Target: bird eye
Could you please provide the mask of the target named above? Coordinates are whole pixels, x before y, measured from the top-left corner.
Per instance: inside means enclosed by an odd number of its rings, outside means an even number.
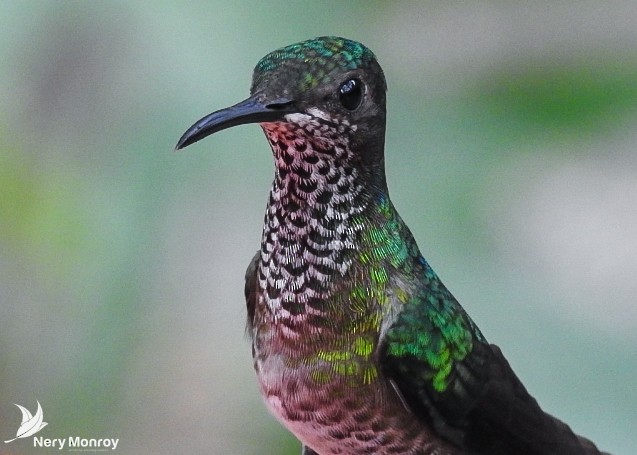
[[[340,86],[339,91],[339,98],[342,106],[349,110],[353,110],[357,108],[361,103],[363,95],[363,83],[358,79],[350,79],[345,82]]]

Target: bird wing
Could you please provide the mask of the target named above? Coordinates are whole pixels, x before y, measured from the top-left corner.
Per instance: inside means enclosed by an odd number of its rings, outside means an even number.
[[[383,372],[402,396],[404,403],[418,416],[432,426],[437,433],[472,454],[507,455],[543,455],[558,454],[599,455],[597,448],[589,441],[574,434],[567,425],[542,411],[534,398],[526,391],[497,346],[488,344],[478,329],[456,300],[432,271],[426,274],[424,290],[406,302],[387,331],[380,350],[380,361]]]
[[[260,251],[257,252],[248,265],[245,275],[245,279],[244,292],[246,301],[247,313],[247,321],[246,330],[252,337],[253,329],[253,324],[255,311],[257,300],[258,283],[257,278],[258,268],[260,257]]]

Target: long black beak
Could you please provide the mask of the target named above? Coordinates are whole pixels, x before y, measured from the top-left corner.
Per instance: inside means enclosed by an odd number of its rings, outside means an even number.
[[[176,146],[176,151],[184,148],[214,133],[224,129],[243,124],[252,123],[270,122],[282,120],[286,114],[298,112],[294,105],[293,101],[283,98],[272,100],[263,100],[263,95],[258,93],[245,100],[235,105],[212,113],[204,117],[198,121],[186,131],[179,140]]]

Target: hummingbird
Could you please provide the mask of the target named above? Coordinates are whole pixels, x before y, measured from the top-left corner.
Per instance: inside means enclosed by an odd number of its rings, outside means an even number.
[[[265,212],[261,246],[249,264],[245,278],[247,325],[259,389],[270,412],[301,441],[303,455],[349,454],[472,455],[592,455],[601,453],[592,442],[574,433],[568,425],[544,412],[520,381],[498,347],[488,341],[421,254],[413,236],[390,200],[385,173],[386,79],[374,53],[357,41],[328,35],[283,47],[261,58],[254,70],[249,98],[203,117],[185,132],[175,148],[179,150],[225,128],[257,122],[263,130],[274,157],[274,178]]]

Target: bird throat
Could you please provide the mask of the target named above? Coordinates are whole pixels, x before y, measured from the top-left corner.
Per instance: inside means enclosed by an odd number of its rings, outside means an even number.
[[[362,215],[366,207],[368,197],[363,190],[359,169],[353,164],[354,159],[345,130],[353,128],[345,121],[339,122],[305,114],[288,115],[287,122],[261,124],[273,151],[275,162],[275,177],[270,193],[265,216],[258,278],[261,303],[268,307],[273,319],[302,322],[309,317],[328,314],[331,294],[338,291],[338,284],[350,268],[358,243],[357,239],[363,228]]]

